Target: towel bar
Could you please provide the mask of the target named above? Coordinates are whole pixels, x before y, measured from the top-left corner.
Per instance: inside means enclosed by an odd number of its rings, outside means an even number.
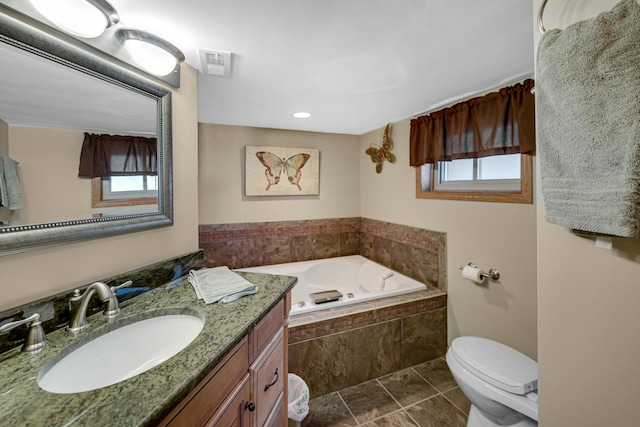
[[[548,1],[549,0],[543,0],[539,10],[537,20],[538,24],[538,28],[541,33],[544,34],[545,30],[543,23],[543,18],[544,10]]]

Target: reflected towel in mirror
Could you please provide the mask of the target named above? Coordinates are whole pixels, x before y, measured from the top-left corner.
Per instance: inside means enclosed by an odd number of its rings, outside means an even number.
[[[18,210],[22,208],[22,201],[19,184],[18,172],[17,168],[19,164],[8,156],[0,154],[0,205],[11,210]]]

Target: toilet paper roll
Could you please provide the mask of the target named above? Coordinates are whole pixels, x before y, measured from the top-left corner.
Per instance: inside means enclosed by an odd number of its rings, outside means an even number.
[[[463,267],[462,272],[463,278],[474,282],[478,284],[482,284],[487,278],[481,275],[482,271],[478,268],[469,266],[468,265]]]

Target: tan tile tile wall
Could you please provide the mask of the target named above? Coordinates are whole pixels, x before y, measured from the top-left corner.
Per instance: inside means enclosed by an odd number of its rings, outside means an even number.
[[[207,267],[226,265],[232,268],[237,268],[267,265],[359,254],[360,250],[360,218],[342,218],[337,219],[227,224],[208,224],[199,226],[199,247],[204,250],[204,260]]]
[[[379,300],[375,304],[367,303],[356,304],[336,310],[329,310],[291,318],[289,333],[289,370],[303,378],[309,386],[312,397],[318,396],[369,380],[394,371],[445,355],[446,349],[446,294],[440,290],[430,289],[425,291]]]
[[[417,280],[446,290],[446,234],[428,230],[364,218],[348,218],[228,224],[207,224],[199,226],[199,245],[204,251],[204,260],[207,267],[226,265],[232,268],[240,268],[359,254]]]
[[[446,293],[435,289],[427,290],[399,296],[386,298],[381,300],[350,305],[342,308],[315,312],[291,318],[289,326],[289,344],[320,337],[391,320],[397,319],[446,307]]]

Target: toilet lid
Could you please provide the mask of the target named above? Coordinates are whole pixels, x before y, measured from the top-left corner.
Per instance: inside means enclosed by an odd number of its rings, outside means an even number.
[[[537,362],[523,354],[507,346],[494,341],[478,337],[467,336],[454,339],[452,343],[451,348],[459,361],[471,372],[494,386],[511,393],[522,395],[537,390],[538,368]]]

